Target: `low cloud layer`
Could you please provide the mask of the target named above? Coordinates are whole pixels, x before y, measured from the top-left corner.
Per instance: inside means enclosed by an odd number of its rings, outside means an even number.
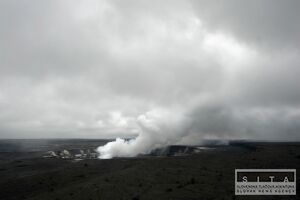
[[[2,0],[0,7],[0,138],[95,138],[138,137],[130,144],[122,140],[102,148],[103,156],[110,157],[121,154],[130,155],[146,152],[155,147],[177,143],[192,143],[204,138],[294,140],[300,140],[300,78],[300,48],[299,1],[255,1],[247,2],[233,1],[146,1],[128,0],[98,1],[94,0],[80,1],[53,1],[43,2],[35,0],[26,1]],[[114,148],[113,144],[127,146],[122,151]]]

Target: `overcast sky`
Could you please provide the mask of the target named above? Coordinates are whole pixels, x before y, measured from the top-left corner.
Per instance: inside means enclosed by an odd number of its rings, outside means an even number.
[[[31,0],[0,0],[0,138],[103,138],[121,136],[125,137],[138,135],[141,130],[138,120],[144,118],[152,119],[153,113],[167,125],[171,116],[184,116],[189,122],[184,129],[191,138],[232,138],[300,140],[300,0],[253,0],[249,1],[231,0],[216,1],[180,0],[106,0],[53,0],[49,1]]]

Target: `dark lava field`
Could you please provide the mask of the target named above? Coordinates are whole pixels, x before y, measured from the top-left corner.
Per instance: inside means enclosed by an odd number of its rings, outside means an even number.
[[[112,200],[116,199],[121,200],[162,200],[166,199],[171,200],[185,199],[190,200],[211,200],[218,199],[222,200],[249,199],[299,199],[299,175],[297,175],[297,196],[234,196],[234,181],[235,169],[296,169],[300,174],[300,143],[276,142],[233,142],[226,146],[220,146],[210,151],[201,151],[200,153],[177,156],[164,155],[156,156],[151,155],[132,158],[116,158],[107,160],[93,159],[86,159],[80,160],[43,157],[43,153],[50,150],[57,150],[68,147],[71,145],[82,148],[94,148],[105,143],[102,141],[76,141],[64,141],[60,143],[56,141],[45,142],[33,150],[30,142],[17,148],[20,144],[15,141],[0,141],[0,200],[17,200],[21,199],[40,200],[98,200],[103,199]]]

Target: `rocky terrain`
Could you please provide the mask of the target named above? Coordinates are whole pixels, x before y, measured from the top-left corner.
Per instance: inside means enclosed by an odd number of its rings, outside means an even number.
[[[118,158],[105,160],[93,159],[84,159],[76,162],[72,159],[55,159],[42,156],[50,149],[43,149],[43,151],[21,152],[0,152],[0,199],[11,200],[27,199],[32,200],[69,200],[128,199],[134,200],[143,199],[169,199],[214,200],[253,199],[253,196],[234,196],[234,170],[246,168],[283,169],[300,169],[300,143],[271,143],[255,142],[243,143],[238,142],[223,146],[219,146],[205,151],[195,147],[173,146],[160,151],[154,152],[150,155],[133,158]],[[297,185],[297,196],[258,196],[254,199],[299,199],[299,186]],[[64,144],[60,150],[51,150],[56,153],[65,149],[76,149]],[[80,149],[94,148],[86,144],[85,148],[81,145]],[[299,175],[296,182],[299,183]],[[200,151],[195,153],[196,149]]]

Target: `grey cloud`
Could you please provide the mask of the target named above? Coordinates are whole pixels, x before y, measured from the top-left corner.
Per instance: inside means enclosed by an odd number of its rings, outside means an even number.
[[[221,102],[210,102],[192,110],[189,114],[189,117],[191,117],[192,121],[187,132],[191,135],[201,133],[205,137],[227,138],[238,137],[248,139],[250,134],[254,139],[265,140],[297,140],[299,132],[299,125],[300,115],[299,108],[295,107],[285,108],[287,107],[245,107],[241,106],[227,105]]]
[[[281,0],[253,1],[249,1],[245,2],[237,0],[221,1],[216,0],[207,2],[203,1],[192,1],[195,8],[195,13],[196,11],[201,19],[202,17],[207,26],[213,29],[217,30],[230,32],[243,41],[256,45],[269,48],[271,45],[271,48],[299,48],[299,42],[300,26],[298,22],[300,16],[298,9],[300,6],[300,2],[296,0],[280,1]]]
[[[299,15],[297,1],[253,1],[249,2],[231,1],[120,1],[98,1],[94,0],[78,2],[70,1],[10,1],[0,1],[0,137],[105,137],[136,135],[142,130],[137,119],[149,111],[161,109],[173,114],[190,118],[190,122],[184,122],[181,128],[182,132],[174,135],[181,137],[192,135],[240,138],[267,138],[284,139],[286,134],[293,138],[299,139],[299,80],[297,76],[299,72]],[[114,121],[112,113],[121,113],[118,119]],[[174,130],[171,126],[166,130]],[[178,142],[177,138],[171,141]]]

